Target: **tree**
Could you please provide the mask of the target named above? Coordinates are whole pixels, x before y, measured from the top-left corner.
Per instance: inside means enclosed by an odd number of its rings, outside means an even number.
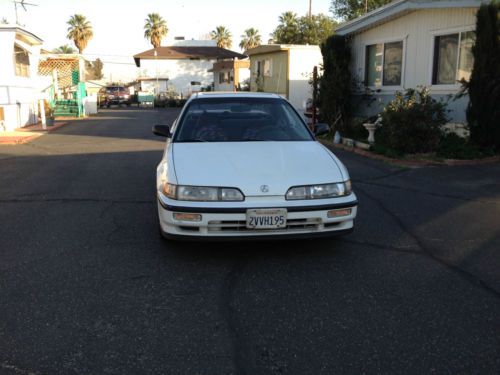
[[[316,15],[312,15],[312,17],[304,16],[299,19],[300,35],[300,44],[318,45],[324,42],[329,36],[333,35],[336,22],[329,17],[323,14]]]
[[[473,142],[481,146],[495,148],[500,152],[500,68],[500,26],[499,22],[500,2],[496,1],[490,4],[481,6],[477,12],[476,31],[476,40],[472,50],[474,62],[469,82],[462,80],[465,90],[469,95],[469,102],[466,114],[470,130],[470,137]]]
[[[69,26],[68,30],[67,38],[73,41],[78,50],[80,54],[82,53],[93,36],[92,26],[85,16],[78,14],[74,14],[76,15],[71,16],[69,21],[67,23]]]
[[[299,44],[300,33],[299,20],[296,13],[288,11],[279,15],[279,23],[275,30],[271,34],[274,42],[278,44]]]
[[[210,32],[211,38],[217,42],[217,46],[221,48],[223,48],[230,49],[232,45],[232,36],[229,30],[224,26],[217,26],[216,29]]]
[[[149,40],[155,49],[161,45],[161,40],[167,35],[168,31],[167,24],[165,20],[157,13],[149,13],[145,21],[144,30],[144,37]]]
[[[336,17],[340,18],[344,20],[350,20],[358,17],[368,12],[386,4],[393,0],[332,0],[330,9]]]
[[[332,35],[325,42],[321,44],[321,51],[323,58],[323,74],[320,80],[320,108],[322,119],[331,125],[335,124],[336,128],[341,134],[345,134],[351,115],[352,86],[353,80],[350,70],[351,56],[351,49],[348,41],[344,36]]]
[[[3,17],[0,22],[0,24],[9,24],[8,20],[6,19],[8,18]]]
[[[239,45],[240,48],[244,51],[255,47],[260,45],[261,43],[261,35],[260,35],[258,30],[254,28],[250,28],[246,30],[245,30],[244,34],[240,36],[242,39]]]
[[[104,75],[102,71],[103,69],[103,65],[102,61],[98,58],[93,62],[85,61],[86,78],[87,80],[92,79],[98,80],[103,79]]]
[[[336,23],[329,17],[323,14],[313,15],[311,17],[307,16],[298,17],[294,12],[284,12],[279,18],[279,24],[272,34],[275,43],[282,44],[304,44],[319,45],[328,37],[333,34]]]
[[[66,44],[52,50],[54,51],[53,52],[53,53],[60,54],[72,54],[76,52],[76,50],[72,47]]]

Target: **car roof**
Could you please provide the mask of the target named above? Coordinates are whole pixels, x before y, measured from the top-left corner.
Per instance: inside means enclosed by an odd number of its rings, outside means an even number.
[[[251,98],[284,98],[279,95],[274,93],[250,92],[200,92],[191,96],[191,99],[204,98],[232,98],[236,97]]]

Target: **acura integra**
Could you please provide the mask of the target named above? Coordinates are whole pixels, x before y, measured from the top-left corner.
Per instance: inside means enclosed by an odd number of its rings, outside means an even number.
[[[164,155],[157,169],[157,193],[160,230],[164,237],[178,239],[268,238],[329,236],[343,234],[352,230],[357,210],[357,200],[346,168],[330,150],[316,140],[315,136],[328,132],[328,124],[317,124],[313,133],[305,121],[287,100],[278,95],[259,93],[197,93],[190,98],[171,127],[166,125],[154,125],[153,133],[167,138]]]

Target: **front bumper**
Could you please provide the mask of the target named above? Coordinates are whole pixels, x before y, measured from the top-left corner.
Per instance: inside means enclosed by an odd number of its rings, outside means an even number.
[[[317,237],[333,236],[347,233],[352,231],[357,211],[357,199],[353,193],[346,197],[316,201],[287,201],[282,198],[259,199],[249,200],[235,204],[207,203],[181,202],[169,199],[161,195],[158,196],[158,209],[161,232],[166,238],[183,239],[259,239]],[[251,229],[246,227],[246,210],[257,208],[287,208],[287,227],[278,229]],[[173,214],[177,212],[201,214],[202,218],[196,222],[175,220]],[[340,209],[351,208],[351,213],[345,216],[329,218],[327,214],[330,210]]]

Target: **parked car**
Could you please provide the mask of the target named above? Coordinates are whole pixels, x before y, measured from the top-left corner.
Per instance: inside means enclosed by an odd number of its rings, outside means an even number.
[[[124,104],[130,107],[131,103],[131,96],[128,88],[121,86],[107,86],[99,90],[98,100],[100,107],[105,107],[109,108],[113,104],[121,105]]]
[[[163,237],[177,239],[210,238],[219,239],[305,237],[338,235],[352,231],[357,211],[357,197],[352,191],[350,177],[345,167],[333,153],[316,140],[315,135],[328,133],[328,124],[316,124],[314,135],[303,119],[287,100],[275,94],[253,93],[198,93],[191,97],[172,126],[158,125],[153,126],[153,133],[167,138],[164,155],[157,168],[157,190],[159,223]]]

